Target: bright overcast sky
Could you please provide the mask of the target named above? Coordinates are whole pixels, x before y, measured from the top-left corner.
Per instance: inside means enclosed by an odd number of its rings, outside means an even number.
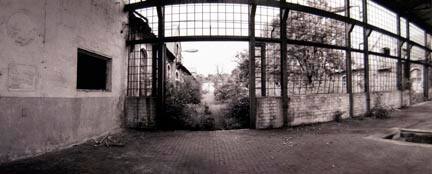
[[[182,47],[183,51],[191,49],[198,49],[198,52],[194,53],[183,52],[183,63],[191,72],[195,72],[206,75],[216,73],[216,67],[219,66],[220,71],[224,73],[230,73],[237,65],[235,56],[237,53],[248,49],[248,42],[182,42]]]

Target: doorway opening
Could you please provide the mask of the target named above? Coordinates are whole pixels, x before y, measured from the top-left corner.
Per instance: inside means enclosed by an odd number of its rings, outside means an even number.
[[[248,42],[176,42],[166,43],[167,50],[165,81],[166,85],[165,94],[165,107],[164,119],[160,121],[166,127],[172,129],[211,130],[235,129],[248,128],[250,124],[249,73],[249,57]]]

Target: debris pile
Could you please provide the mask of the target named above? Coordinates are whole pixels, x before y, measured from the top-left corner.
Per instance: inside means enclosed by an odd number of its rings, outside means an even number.
[[[98,139],[93,139],[94,143],[94,147],[102,146],[111,147],[124,147],[125,145],[125,143],[121,140],[118,138],[114,138],[114,137],[110,135],[106,135]]]

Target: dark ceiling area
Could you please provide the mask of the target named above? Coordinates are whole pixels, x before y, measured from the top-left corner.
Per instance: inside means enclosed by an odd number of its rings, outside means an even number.
[[[416,24],[430,32],[432,32],[432,0],[375,0],[375,2],[387,7],[392,10],[400,14]]]

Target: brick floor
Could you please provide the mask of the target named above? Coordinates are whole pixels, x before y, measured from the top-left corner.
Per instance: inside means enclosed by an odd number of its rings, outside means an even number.
[[[345,121],[341,123],[329,123],[317,125],[275,130],[239,130],[204,132],[177,131],[171,132],[150,132],[128,131],[118,136],[123,137],[127,143],[125,147],[93,147],[91,142],[62,151],[50,153],[45,155],[0,166],[0,173],[101,173],[105,174],[112,173],[363,173],[432,173],[432,146],[405,145],[386,142],[365,138],[366,137],[384,132],[393,127],[432,129],[432,103],[428,103],[395,113],[391,119],[386,120],[366,119],[362,120],[354,119]]]

